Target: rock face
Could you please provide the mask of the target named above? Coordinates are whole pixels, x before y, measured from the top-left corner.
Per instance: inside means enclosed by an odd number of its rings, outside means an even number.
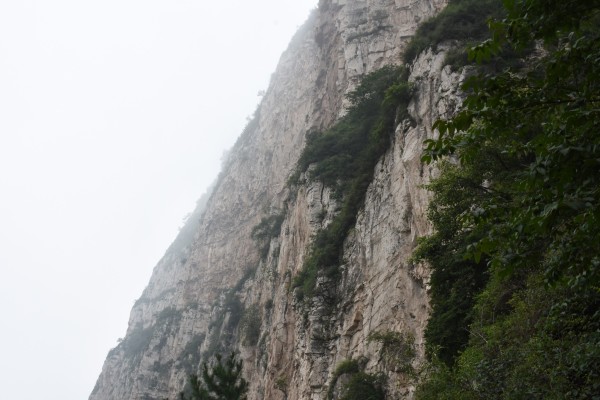
[[[423,331],[428,315],[427,268],[408,262],[417,238],[430,230],[425,214],[429,194],[421,187],[436,171],[419,162],[423,140],[434,135],[430,127],[435,119],[453,112],[461,101],[456,89],[462,76],[443,67],[444,49],[422,53],[412,66],[410,80],[417,88],[409,109],[412,120],[399,123],[390,148],[378,164],[355,228],[346,240],[341,278],[335,285],[322,278],[317,283],[339,299],[336,306],[328,306],[325,298],[313,298],[308,306],[297,303],[292,288],[293,277],[300,271],[314,233],[331,221],[337,207],[329,189],[316,182],[291,191],[286,184],[304,145],[306,132],[328,128],[345,110],[344,95],[356,85],[360,76],[388,64],[399,64],[403,47],[420,22],[438,12],[448,0],[324,0],[299,31],[284,54],[258,111],[235,145],[208,199],[200,203],[182,232],[157,266],[145,291],[132,309],[127,335],[117,347],[110,351],[90,400],[175,399],[199,364],[217,351],[237,350],[244,361],[244,375],[251,384],[248,399],[322,399],[332,385],[337,364],[348,359],[359,360],[368,373],[386,374],[388,398],[411,398],[413,388],[406,368],[416,367],[423,358]],[[404,341],[415,353],[402,359],[390,357],[385,338]],[[252,239],[252,230],[269,216],[281,226],[259,241]]]

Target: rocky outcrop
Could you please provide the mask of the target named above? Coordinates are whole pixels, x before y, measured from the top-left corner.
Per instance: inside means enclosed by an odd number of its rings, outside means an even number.
[[[426,292],[428,273],[424,265],[414,265],[409,259],[418,237],[430,231],[425,215],[429,195],[423,187],[435,172],[434,168],[425,166],[420,160],[423,140],[434,135],[430,127],[436,119],[454,113],[461,101],[457,88],[464,77],[444,66],[445,53],[442,48],[436,53],[429,51],[421,55],[413,66],[410,80],[417,89],[409,110],[413,121],[405,121],[398,125],[391,147],[376,167],[375,177],[368,190],[364,208],[359,215],[355,229],[346,240],[341,282],[318,281],[323,286],[330,285],[339,303],[332,308],[327,298],[317,297],[309,308],[298,306],[290,292],[290,279],[302,264],[307,238],[306,232],[315,232],[327,224],[336,207],[328,189],[316,184],[303,188],[292,203],[281,236],[272,242],[279,257],[267,260],[261,270],[274,269],[277,279],[273,287],[274,310],[268,311],[268,324],[262,334],[267,346],[257,352],[266,355],[266,361],[259,380],[254,381],[255,398],[322,399],[328,389],[337,365],[346,360],[364,360],[366,372],[385,374],[388,378],[388,398],[410,398],[413,388],[408,371],[418,367],[423,355],[423,332],[429,311]],[[392,360],[385,348],[385,338],[394,341],[386,345],[402,346],[401,341],[414,349],[414,355],[399,354]],[[248,292],[270,293],[268,289],[260,286],[260,274]]]
[[[292,191],[287,184],[309,131],[325,129],[345,112],[344,95],[356,85],[360,76],[388,64],[399,64],[402,47],[414,32],[418,23],[442,9],[446,0],[323,0],[282,56],[267,93],[252,120],[235,145],[208,200],[196,210],[185,229],[186,238],[178,238],[156,267],[145,291],[132,309],[127,336],[109,354],[90,400],[175,399],[189,376],[208,355],[226,348],[237,349],[244,360],[244,374],[251,383],[249,399],[321,399],[330,387],[337,363],[347,359],[360,360],[366,371],[387,375],[390,398],[411,398],[412,385],[406,368],[416,367],[422,357],[423,330],[428,314],[426,290],[428,276],[426,268],[408,261],[417,237],[430,231],[425,216],[428,194],[422,187],[436,171],[419,162],[423,139],[433,136],[430,126],[437,117],[453,112],[461,100],[455,89],[462,76],[443,67],[443,50],[422,54],[413,64],[410,79],[416,89],[410,108],[411,119],[398,124],[391,147],[378,164],[355,228],[346,241],[340,282],[333,283],[321,278],[318,284],[338,300],[333,307],[324,298],[315,298],[307,305],[296,302],[291,282],[301,268],[313,235],[332,220],[337,207],[329,189],[316,182]],[[414,351],[414,356],[391,359],[382,337],[405,341]],[[252,238],[252,230],[270,215],[274,222],[259,241]]]

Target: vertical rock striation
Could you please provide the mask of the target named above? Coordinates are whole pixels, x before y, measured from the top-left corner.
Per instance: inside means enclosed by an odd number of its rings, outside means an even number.
[[[238,140],[206,202],[200,202],[184,230],[154,269],[150,282],[132,309],[127,334],[121,343],[109,353],[90,400],[175,399],[189,376],[210,354],[229,348],[239,351],[244,361],[244,374],[251,383],[249,399],[322,399],[331,385],[336,365],[346,359],[360,360],[366,371],[387,374],[390,398],[411,398],[411,381],[403,369],[391,364],[380,342],[368,339],[376,333],[397,332],[415,344],[416,356],[403,362],[416,365],[422,357],[423,331],[428,313],[426,290],[428,270],[408,262],[417,237],[429,232],[425,214],[428,196],[422,186],[435,171],[419,162],[423,139],[433,136],[430,126],[437,117],[453,112],[461,100],[455,89],[462,76],[443,67],[444,51],[425,52],[413,63],[410,79],[417,89],[409,110],[413,121],[398,124],[391,147],[378,164],[355,228],[346,240],[341,280],[330,287],[340,301],[334,308],[315,298],[310,308],[297,304],[291,287],[293,278],[300,270],[313,234],[332,220],[336,205],[329,189],[315,182],[292,192],[286,184],[304,145],[307,132],[327,128],[345,111],[344,95],[356,85],[360,77],[387,64],[399,64],[402,48],[421,21],[437,13],[448,0],[324,0],[298,32],[280,61],[268,90],[255,115]],[[262,246],[252,239],[252,230],[269,216],[282,224],[263,238]],[[331,283],[320,279],[319,285],[327,286]]]

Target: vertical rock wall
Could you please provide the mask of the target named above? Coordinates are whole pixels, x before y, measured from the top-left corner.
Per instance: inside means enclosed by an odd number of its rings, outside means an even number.
[[[282,56],[270,86],[254,118],[235,145],[205,207],[196,211],[190,223],[194,234],[180,245],[171,247],[156,267],[147,287],[132,309],[127,336],[109,354],[90,400],[174,399],[205,356],[222,346],[238,349],[244,361],[244,374],[251,383],[250,399],[323,399],[338,361],[361,358],[367,371],[387,374],[391,398],[410,397],[411,385],[405,374],[386,364],[379,343],[367,340],[371,332],[401,332],[415,339],[418,361],[422,353],[422,332],[427,317],[426,270],[407,261],[418,237],[429,230],[424,213],[428,196],[421,186],[433,172],[419,162],[422,140],[430,134],[431,123],[438,115],[453,111],[459,101],[454,88],[461,77],[442,68],[443,53],[421,55],[413,67],[411,78],[418,90],[410,109],[414,123],[399,124],[390,150],[379,163],[356,227],[347,241],[341,282],[334,289],[341,300],[336,308],[325,307],[316,300],[310,309],[296,305],[290,283],[301,267],[313,234],[332,218],[336,206],[328,189],[314,183],[292,194],[285,184],[303,148],[306,133],[330,126],[344,111],[344,94],[355,86],[360,76],[388,64],[399,64],[402,47],[414,32],[418,23],[439,11],[447,0],[323,0]],[[251,237],[252,229],[267,215],[282,215],[282,231],[266,242],[265,252]]]
[[[406,121],[397,127],[391,147],[376,167],[375,177],[368,190],[364,208],[359,215],[356,226],[346,241],[340,282],[318,281],[322,287],[331,287],[331,296],[341,300],[333,309],[324,296],[314,298],[311,308],[299,305],[290,291],[292,279],[301,267],[310,235],[328,223],[336,207],[329,190],[316,183],[302,188],[291,205],[280,236],[272,241],[273,252],[260,269],[247,293],[262,305],[264,300],[260,296],[272,296],[274,309],[264,311],[267,319],[261,338],[265,341],[264,347],[243,352],[249,369],[260,376],[252,384],[254,398],[285,399],[321,399],[325,397],[337,365],[346,360],[356,360],[364,364],[365,372],[382,373],[388,377],[388,398],[411,398],[414,389],[408,373],[399,364],[417,368],[423,356],[423,332],[429,312],[426,292],[428,273],[424,266],[411,263],[409,259],[418,237],[430,232],[426,217],[428,194],[424,187],[436,170],[421,163],[420,159],[423,140],[433,137],[431,126],[435,120],[455,112],[461,101],[457,88],[465,76],[442,67],[446,52],[441,49],[436,53],[429,51],[421,55],[413,66],[410,80],[416,87],[414,99],[409,106],[412,123]],[[379,342],[368,339],[374,334],[387,334],[394,331],[415,347],[416,356],[402,360],[390,360]],[[256,359],[262,356],[262,364]]]

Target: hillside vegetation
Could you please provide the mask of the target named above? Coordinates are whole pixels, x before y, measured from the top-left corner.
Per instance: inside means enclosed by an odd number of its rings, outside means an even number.
[[[440,136],[425,143],[424,163],[437,162],[442,173],[427,186],[433,195],[428,214],[435,232],[420,241],[412,260],[428,262],[432,271],[430,290],[432,312],[425,334],[429,362],[419,376],[418,399],[600,399],[600,89],[600,0],[454,0],[436,17],[423,24],[406,50],[405,60],[410,63],[419,52],[447,40],[473,45],[468,56],[479,64],[462,89],[468,94],[460,112],[453,119],[436,123]],[[336,275],[344,240],[354,224],[375,164],[388,146],[399,111],[403,114],[411,94],[405,70],[389,67],[366,77],[361,86],[350,97],[354,104],[346,116],[326,132],[310,135],[293,181],[298,182],[300,172],[333,188],[342,206],[335,220],[317,235],[311,253],[295,283],[299,297],[313,297],[317,275]],[[459,49],[446,60],[457,68],[468,61]]]
[[[468,94],[461,111],[450,121],[438,121],[439,138],[427,141],[424,162],[440,161],[441,176],[428,187],[434,193],[428,215],[436,231],[421,241],[414,258],[427,261],[433,267],[430,294],[433,311],[425,334],[430,363],[416,396],[421,399],[600,399],[600,158],[600,2],[576,0],[504,0],[506,19],[491,22],[491,38],[472,49],[469,55],[480,63],[492,60],[507,47],[517,54],[536,48],[525,64],[471,77],[463,87]],[[444,161],[450,156],[459,160],[459,164]]]
[[[487,21],[491,18],[501,18],[505,13],[500,0],[450,0],[448,5],[436,16],[422,23],[417,30],[404,52],[403,58],[406,63],[410,63],[424,50],[428,48],[436,48],[441,42],[456,41],[463,43],[484,40],[489,36]],[[458,54],[465,54],[463,45],[458,48]]]
[[[291,184],[298,183],[302,172],[309,181],[319,181],[334,189],[334,195],[339,199],[340,209],[333,221],[317,234],[310,252],[301,272],[296,278],[294,284],[298,298],[307,299],[314,295],[318,275],[333,277],[338,273],[338,267],[341,263],[342,247],[349,231],[355,225],[357,213],[363,205],[366,191],[373,177],[375,165],[389,147],[390,139],[394,133],[395,123],[407,117],[406,108],[410,99],[411,91],[407,81],[408,73],[404,67],[387,66],[364,77],[358,87],[348,95],[351,106],[346,115],[328,130],[309,134],[307,144],[300,157],[296,173],[290,180]]]

